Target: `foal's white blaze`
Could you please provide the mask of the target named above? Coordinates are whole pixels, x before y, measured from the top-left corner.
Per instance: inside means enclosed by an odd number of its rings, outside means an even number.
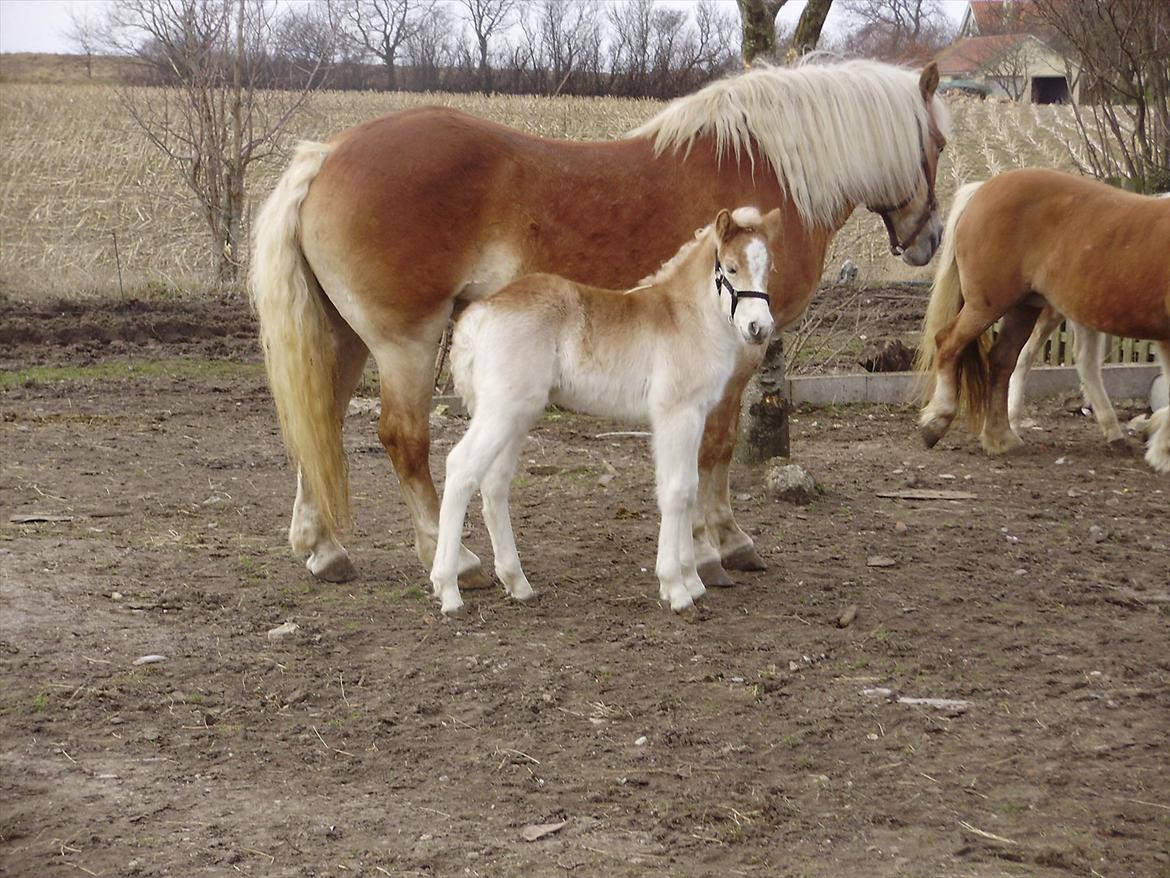
[[[773,330],[774,325],[768,302],[753,297],[738,300],[733,322],[745,341],[751,344],[761,344],[767,340]],[[771,262],[766,242],[759,238],[751,240],[743,250],[744,264],[737,273],[730,278],[734,286],[740,290],[766,291]]]

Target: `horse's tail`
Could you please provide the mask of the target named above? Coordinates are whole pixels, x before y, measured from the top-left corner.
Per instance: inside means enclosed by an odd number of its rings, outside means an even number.
[[[923,403],[933,393],[933,370],[937,354],[938,336],[942,329],[952,322],[962,306],[963,300],[960,275],[956,257],[956,228],[960,217],[981,183],[963,185],[956,193],[944,230],[942,250],[939,257],[925,318],[922,336],[915,361],[915,369],[923,378],[922,391]],[[989,359],[990,336],[986,332],[978,341],[968,346],[961,354],[957,363],[960,408],[972,421],[980,419],[989,391]]]
[[[324,143],[302,142],[255,220],[250,277],[251,300],[260,322],[260,331],[269,382],[289,459],[297,466],[327,529],[333,533],[348,521],[348,485],[341,424],[336,408],[334,378],[336,366],[335,339],[324,308],[322,290],[306,261],[300,243],[300,209],[313,180],[332,149]],[[289,531],[294,550],[307,551],[312,547],[296,545],[296,532]]]

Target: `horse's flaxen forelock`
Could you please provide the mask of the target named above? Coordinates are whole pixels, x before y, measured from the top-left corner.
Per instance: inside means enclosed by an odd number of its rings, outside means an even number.
[[[719,157],[732,156],[738,162],[746,155],[753,162],[752,145],[763,155],[806,223],[834,227],[846,207],[858,204],[894,204],[916,189],[920,181],[922,155],[930,139],[930,114],[920,92],[916,71],[865,59],[832,64],[809,64],[795,68],[759,67],[711,84],[693,94],[677,100],[626,136],[651,138],[658,154],[670,149],[688,151],[700,135],[714,136]],[[948,114],[940,99],[933,99],[934,121],[943,137],[950,135]]]

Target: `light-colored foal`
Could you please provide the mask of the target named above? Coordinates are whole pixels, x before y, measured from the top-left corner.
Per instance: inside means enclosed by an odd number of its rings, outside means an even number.
[[[772,265],[769,246],[781,227],[779,210],[763,216],[754,208],[740,208],[733,214],[725,210],[644,284],[625,292],[586,287],[553,275],[528,275],[487,299],[469,306],[456,325],[450,358],[456,386],[472,413],[470,427],[448,456],[436,554],[430,577],[445,614],[456,613],[463,606],[457,583],[460,538],[468,504],[477,487],[482,491],[484,517],[494,551],[496,572],[509,595],[523,601],[534,595],[517,554],[508,508],[508,494],[521,446],[532,425],[549,402],[586,413],[651,424],[661,523],[656,567],[661,597],[675,610],[684,610],[706,591],[696,570],[691,523],[698,483],[697,455],[706,416],[722,395],[743,344],[764,345],[774,327],[766,292]]]

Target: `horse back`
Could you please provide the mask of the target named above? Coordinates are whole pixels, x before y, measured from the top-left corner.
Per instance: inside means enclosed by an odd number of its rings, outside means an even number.
[[[1085,177],[1044,169],[1022,169],[997,176],[979,188],[956,225],[957,244],[965,294],[978,285],[978,295],[1008,301],[1034,290],[1065,315],[1097,330],[1122,336],[1161,339],[1170,337],[1170,200],[1133,194]]]

